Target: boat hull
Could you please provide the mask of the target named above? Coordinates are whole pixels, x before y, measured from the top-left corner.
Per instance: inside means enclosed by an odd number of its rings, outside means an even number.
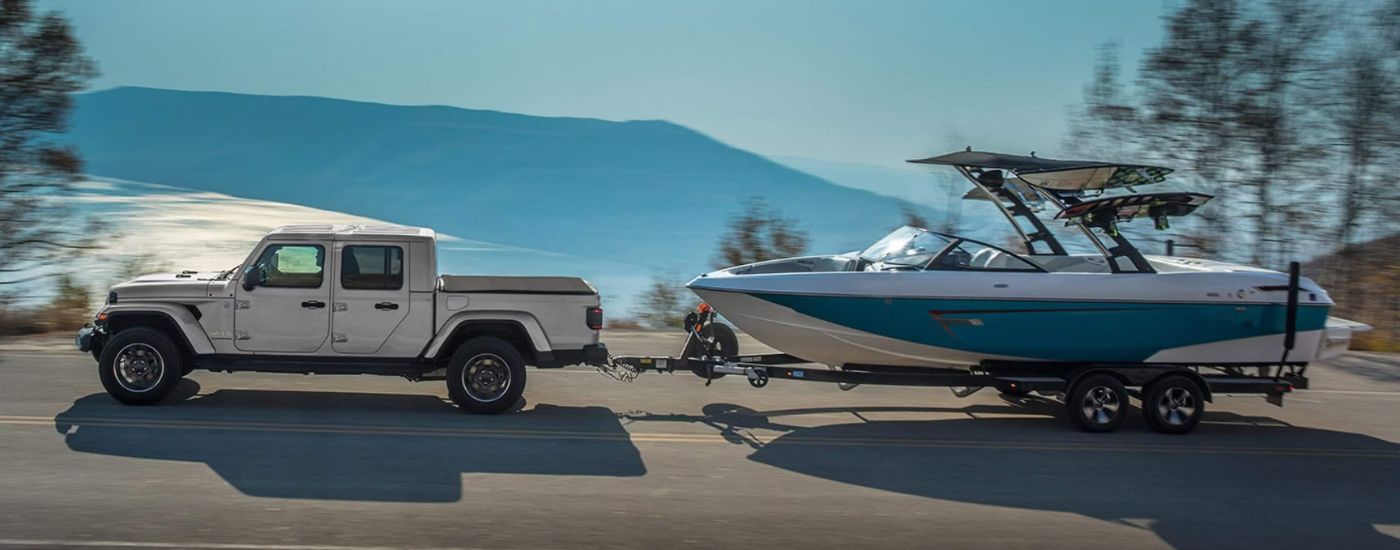
[[[813,362],[834,365],[877,365],[925,367],[970,366],[988,360],[1107,363],[1257,364],[1278,362],[1283,358],[1286,306],[1268,303],[1216,303],[917,297],[913,296],[850,296],[715,289],[693,284],[691,289],[737,327],[767,345]],[[1300,306],[1296,342],[1289,361],[1309,361],[1317,355],[1327,316],[1327,305]]]

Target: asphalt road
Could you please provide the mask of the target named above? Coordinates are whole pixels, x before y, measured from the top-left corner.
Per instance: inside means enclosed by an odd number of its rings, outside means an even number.
[[[939,389],[861,387],[847,393],[825,384],[776,381],[760,391],[731,376],[708,387],[692,375],[650,375],[622,384],[588,370],[530,371],[526,402],[517,413],[493,417],[465,416],[449,404],[439,383],[413,383],[391,378],[194,373],[171,402],[157,407],[122,407],[102,393],[91,359],[81,354],[0,348],[0,546],[261,549],[640,547],[1021,547],[1025,548],[1400,547],[1400,362],[1393,357],[1352,356],[1340,365],[1315,367],[1318,390],[1295,393],[1281,410],[1256,397],[1220,397],[1197,432],[1182,437],[1155,434],[1135,414],[1113,435],[1074,432],[1055,402],[1034,398],[1007,401],[989,390],[961,400]],[[677,340],[654,335],[610,334],[610,345],[622,352],[672,353]]]

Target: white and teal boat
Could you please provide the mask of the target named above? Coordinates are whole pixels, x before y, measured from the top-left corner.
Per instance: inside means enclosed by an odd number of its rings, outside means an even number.
[[[1164,230],[1171,218],[1189,215],[1212,197],[1194,193],[1136,193],[1133,188],[1161,182],[1172,171],[1168,168],[1086,161],[1066,161],[967,150],[910,162],[953,166],[975,186],[969,197],[992,200],[1014,227],[1024,251],[1017,252],[974,239],[912,227],[897,229],[862,252],[785,259],[733,267],[702,275],[687,285],[726,319],[761,342],[803,360],[835,366],[970,367],[995,362],[1040,363],[1163,364],[1198,366],[1257,366],[1307,363],[1346,351],[1352,333],[1369,327],[1327,316],[1332,303],[1326,291],[1306,277],[1291,284],[1288,273],[1210,260],[1143,254],[1118,229],[1118,224],[1145,217]],[[1094,253],[1069,253],[1068,236],[1087,241]],[[1290,293],[1295,301],[1290,328]]]

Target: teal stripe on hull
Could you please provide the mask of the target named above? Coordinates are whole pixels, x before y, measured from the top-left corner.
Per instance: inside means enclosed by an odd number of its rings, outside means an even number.
[[[979,300],[851,297],[760,293],[753,296],[835,324],[870,333],[931,346],[988,354],[1052,361],[1142,362],[1161,349],[1284,333],[1285,313],[1284,305],[1265,305],[1007,300]],[[1328,307],[1308,306],[1299,308],[1297,331],[1319,330],[1324,328]]]

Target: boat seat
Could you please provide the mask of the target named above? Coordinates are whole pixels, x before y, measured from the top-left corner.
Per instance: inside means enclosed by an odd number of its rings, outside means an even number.
[[[1074,273],[1107,273],[1112,272],[1106,260],[1101,255],[1079,255],[1057,256],[1041,255],[1039,256],[1026,256],[1025,258],[1049,272]]]

